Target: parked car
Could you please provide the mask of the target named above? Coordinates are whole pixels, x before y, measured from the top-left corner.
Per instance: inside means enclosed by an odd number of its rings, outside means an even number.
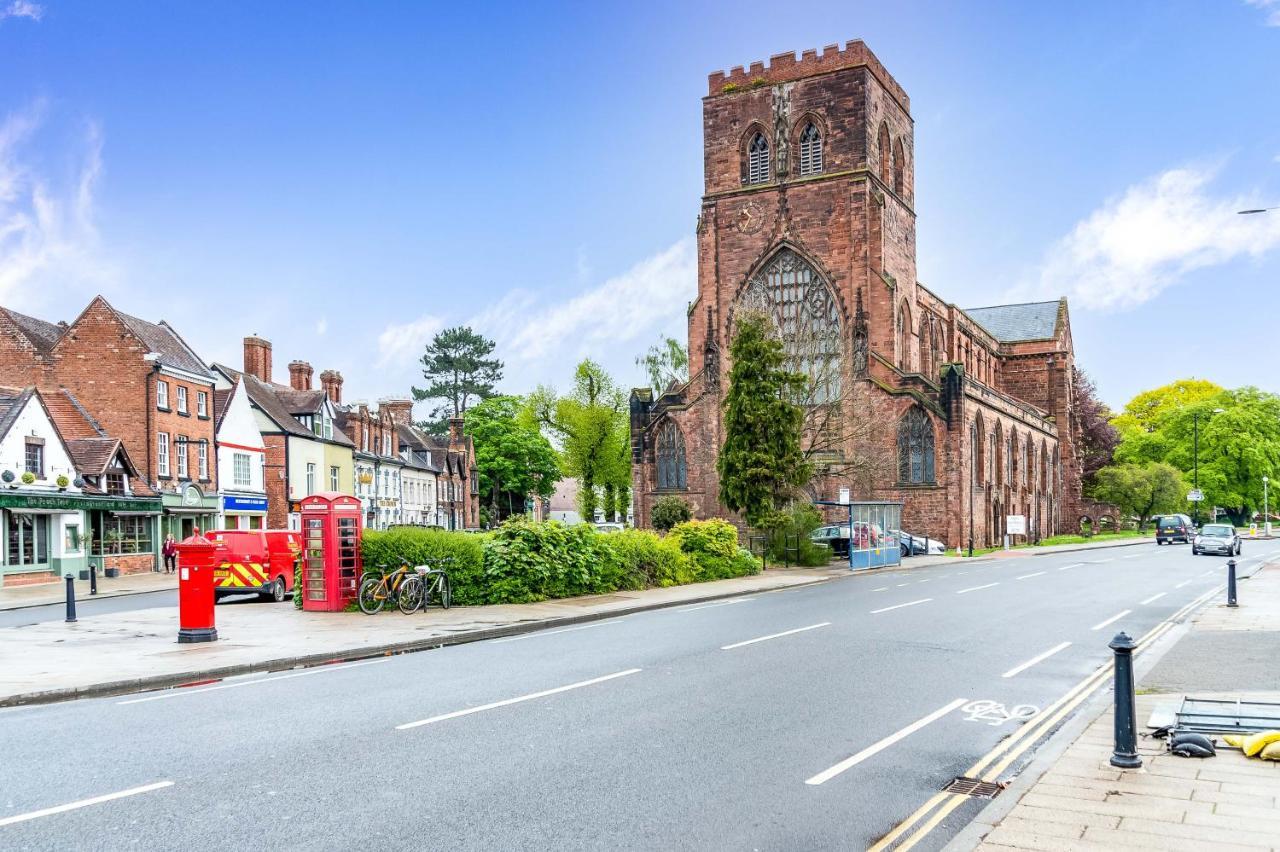
[[[813,542],[827,545],[835,557],[848,557],[851,542],[855,550],[866,550],[892,544],[896,539],[891,532],[888,536],[878,525],[865,522],[854,522],[852,526],[852,540],[850,534],[850,527],[849,523],[826,525],[815,530],[809,535]]]
[[[840,558],[847,558],[849,554],[849,525],[827,525],[818,528],[810,533],[810,538],[813,543],[827,546],[833,556]]]
[[[1241,554],[1241,540],[1234,526],[1227,524],[1205,524],[1195,537],[1192,543],[1192,551],[1193,555],[1213,553],[1229,556]]]
[[[593,525],[595,530],[600,533],[610,533],[621,532],[626,528],[624,524],[613,522],[600,522]]]
[[[1179,514],[1159,516],[1156,525],[1156,540],[1158,545],[1175,542],[1190,543],[1195,535],[1195,528],[1189,516]]]
[[[918,555],[945,555],[945,546],[940,540],[918,536],[906,531],[890,530],[890,536],[896,536],[903,556]]]
[[[213,530],[205,536],[211,541],[222,546],[221,563],[214,571],[215,600],[222,597],[256,592],[261,599],[282,602],[293,591],[296,565],[301,558],[302,546],[302,532],[287,530]]]

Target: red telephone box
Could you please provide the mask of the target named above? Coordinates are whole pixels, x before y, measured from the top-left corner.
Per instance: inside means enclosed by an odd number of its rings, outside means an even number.
[[[362,572],[361,544],[362,530],[360,501],[354,497],[333,492],[323,492],[303,498],[300,506],[305,562],[303,574],[303,609],[310,611],[341,611],[356,597]]]

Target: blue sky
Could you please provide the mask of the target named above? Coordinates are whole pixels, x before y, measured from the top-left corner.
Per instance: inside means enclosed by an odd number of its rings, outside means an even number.
[[[576,359],[590,354],[628,385],[641,381],[632,359],[663,331],[683,336],[685,305],[695,294],[692,236],[702,184],[700,105],[708,72],[852,38],[864,39],[911,95],[915,120],[920,280],[961,307],[1068,295],[1079,360],[1114,406],[1141,390],[1189,375],[1280,391],[1275,362],[1276,285],[1280,283],[1280,215],[1236,217],[1239,206],[1280,205],[1280,0],[1098,3],[610,3],[466,4],[311,2],[194,4],[0,0],[0,303],[50,319],[71,319],[96,292],[129,312],[174,323],[205,358],[240,364],[240,338],[254,332],[274,341],[278,377],[294,357],[344,372],[348,399],[405,393],[424,341],[441,326],[469,322],[499,340],[511,391],[568,382]]]

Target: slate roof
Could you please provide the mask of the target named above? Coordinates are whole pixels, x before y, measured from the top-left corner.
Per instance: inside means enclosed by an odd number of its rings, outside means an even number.
[[[34,387],[19,388],[0,388],[0,438],[4,437],[17,419],[27,402],[34,394]]]
[[[407,424],[397,424],[398,441],[409,448],[412,462],[415,466],[432,472],[438,473],[442,471],[441,463],[447,456],[447,450],[442,450],[430,443],[427,435],[416,428]]]
[[[285,386],[264,382],[255,376],[215,363],[213,368],[223,373],[229,380],[242,382],[250,401],[261,410],[286,433],[297,437],[325,441],[295,419],[294,414],[311,413],[320,408],[324,397],[324,390],[298,391]],[[331,441],[345,446],[354,447],[354,443],[336,424]],[[302,395],[313,395],[313,403],[307,403]]]
[[[48,352],[65,330],[66,326],[62,324],[55,324],[5,308],[0,308],[28,339],[37,350],[43,353]]]
[[[202,376],[210,376],[209,369],[179,335],[163,320],[157,324],[126,314],[117,310],[116,314],[144,343],[151,351],[159,354],[161,364]]]
[[[1056,301],[1015,304],[968,309],[964,312],[1000,341],[1008,343],[1013,342],[1050,339],[1055,337],[1060,307],[1060,302]]]

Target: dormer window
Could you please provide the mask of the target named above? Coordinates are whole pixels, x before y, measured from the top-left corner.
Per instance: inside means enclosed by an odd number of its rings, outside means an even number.
[[[748,147],[747,184],[756,184],[768,182],[770,176],[769,145],[763,134],[757,132],[752,139]]]
[[[823,163],[822,136],[816,125],[810,122],[806,126],[800,137],[800,176],[821,174]]]

